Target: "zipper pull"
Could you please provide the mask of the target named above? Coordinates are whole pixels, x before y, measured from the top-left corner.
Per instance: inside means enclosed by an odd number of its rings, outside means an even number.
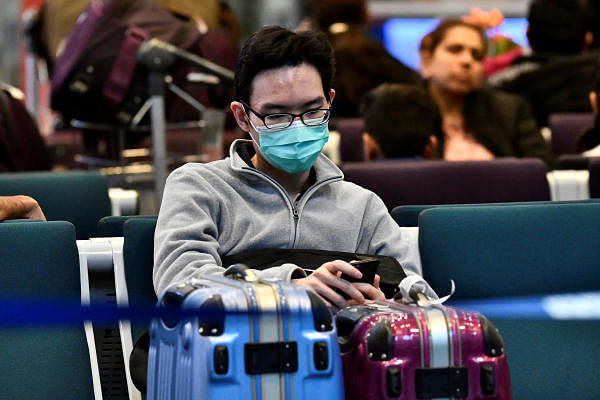
[[[299,213],[297,208],[298,206],[298,198],[296,198],[296,199],[293,203],[292,210],[293,208],[293,217],[296,222],[299,218]]]

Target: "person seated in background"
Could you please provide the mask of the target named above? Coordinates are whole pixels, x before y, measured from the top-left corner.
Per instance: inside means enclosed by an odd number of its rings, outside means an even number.
[[[590,112],[588,94],[591,89],[595,67],[600,55],[598,51],[587,51],[594,40],[600,41],[600,37],[594,39],[590,25],[590,13],[586,0],[532,0],[529,6],[527,36],[532,52],[514,60],[512,65],[488,78],[488,83],[493,87],[523,96],[530,102],[539,127],[548,126],[548,117],[551,113],[562,112]]]
[[[308,7],[308,11],[313,28],[319,29],[326,33],[334,51],[336,70],[334,80],[338,97],[333,113],[333,117],[358,117],[360,102],[363,96],[370,90],[385,82],[412,84],[418,85],[422,84],[419,74],[388,53],[384,46],[366,35],[366,29],[368,20],[367,5],[367,0],[311,0]]]
[[[395,223],[381,199],[368,190],[343,180],[343,173],[320,152],[328,137],[328,122],[335,93],[331,85],[334,71],[333,52],[323,33],[312,31],[297,33],[271,25],[251,35],[242,47],[235,73],[236,100],[230,105],[240,129],[249,133],[251,140],[238,139],[231,145],[229,158],[205,164],[190,163],[174,171],[167,179],[156,228],[153,279],[156,292],[160,293],[170,285],[207,274],[221,274],[226,271],[224,257],[259,249],[317,249],[390,256],[395,258],[407,274],[421,274],[416,241]],[[324,263],[308,276],[300,266],[288,263],[258,271],[259,278],[290,281],[312,289],[330,304],[340,307],[349,304],[335,289],[341,290],[357,303],[385,297],[379,288],[379,276],[371,283],[351,283],[341,278],[341,272],[359,278],[361,273],[347,262],[337,260]]]
[[[483,31],[478,27],[457,19],[446,19],[422,39],[420,47],[421,73],[426,80],[428,91],[439,108],[442,116],[442,127],[444,134],[444,139],[439,148],[440,155],[447,160],[490,160],[497,157],[536,157],[545,161],[548,165],[552,165],[552,157],[548,144],[544,141],[527,102],[518,96],[493,90],[483,87],[483,59],[486,53],[486,41]]]
[[[362,136],[364,149],[364,157],[365,161],[380,159],[428,159],[433,158],[441,135],[441,117],[438,109],[428,93],[419,87],[399,84],[382,84],[366,95],[361,106],[361,113],[364,117],[365,131]]]
[[[47,220],[44,214],[36,200],[28,196],[22,195],[17,195],[15,196],[0,196],[0,221],[12,219],[30,219]]]
[[[577,152],[581,153],[585,156],[596,157],[600,156],[600,101],[599,97],[600,93],[600,63],[597,63],[596,74],[593,86],[593,90],[589,93],[589,101],[595,116],[593,127],[581,134],[577,141]]]
[[[45,142],[34,119],[29,113],[23,102],[24,95],[20,90],[0,81],[0,172],[13,172],[50,170],[52,166],[51,158]]]

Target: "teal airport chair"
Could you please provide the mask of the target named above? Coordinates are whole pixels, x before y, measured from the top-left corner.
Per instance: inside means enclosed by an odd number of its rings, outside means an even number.
[[[542,201],[520,202],[492,203],[466,204],[449,204],[427,205],[404,205],[395,207],[390,214],[399,226],[406,227],[414,227],[418,226],[418,218],[420,213],[426,209],[450,207],[466,207],[489,206],[505,206],[526,205],[557,204],[589,203],[600,202],[600,199],[587,199],[585,200],[553,201]]]
[[[126,222],[132,219],[148,219],[156,221],[157,216],[153,215],[126,215],[122,216],[107,216],[102,218],[98,221],[97,230],[97,237],[123,237],[123,229],[125,222]]]
[[[419,243],[424,277],[439,294],[448,292],[449,279],[454,279],[457,288],[452,300],[477,300],[600,290],[600,203],[575,203],[571,204],[553,204],[433,208],[423,211],[419,216]],[[598,376],[600,369],[600,320],[561,320],[532,317],[514,317],[491,318],[503,335],[510,367],[514,399],[600,399]]]
[[[157,216],[111,216],[102,218],[98,223],[98,237],[79,241],[80,258],[87,259],[85,271],[89,277],[89,291],[91,303],[112,304],[116,303],[122,306],[129,306],[139,309],[153,308],[157,301],[152,282],[154,233]],[[131,353],[134,345],[148,330],[149,323],[145,322],[120,321],[119,324],[102,325],[94,324],[95,349],[98,359],[106,359],[104,364],[107,368],[100,368],[100,378],[103,383],[103,393],[129,393],[131,399],[139,397],[139,392],[132,385],[146,379],[139,376],[143,369],[129,367]],[[106,262],[100,261],[100,255],[107,257]],[[130,370],[135,372],[135,376],[128,375]],[[135,364],[137,359],[133,358],[131,362]]]
[[[454,299],[501,297],[596,290],[600,290],[600,245],[600,203],[574,203],[570,204],[554,204],[433,208],[422,212],[419,216],[419,243],[424,277],[437,292],[444,292],[448,287],[450,278],[458,284]]]
[[[0,398],[37,400],[58,399],[94,399],[94,394],[90,359],[83,324],[75,326],[37,326],[33,324],[25,326],[0,327]],[[71,223],[62,221],[17,223],[6,221],[0,224],[0,301],[42,302],[61,301],[80,304],[80,274],[74,227]],[[41,315],[31,315],[32,322]]]
[[[89,293],[90,303],[95,304],[111,305],[116,303],[126,307],[131,304],[130,297],[134,305],[138,305],[137,297],[129,295],[123,259],[124,236],[124,224],[131,219],[151,219],[155,224],[156,216],[135,216],[109,216],[101,218],[97,225],[97,237],[86,240],[78,240],[77,244],[79,248],[80,260],[85,260],[82,266],[82,273],[87,274],[87,284],[82,287],[85,293]],[[132,327],[129,321],[115,322],[102,324],[92,323],[91,328],[94,339],[94,345],[92,349],[99,361],[99,377],[102,385],[102,394],[104,398],[123,398],[128,396],[132,400],[138,399],[140,395],[135,389],[128,375],[129,368],[128,363],[133,344],[131,331]],[[146,272],[151,283],[152,265],[152,239],[149,246],[137,248],[131,253],[146,257],[149,250],[150,270]],[[137,323],[133,325],[138,331],[147,330],[147,324]],[[155,298],[143,306],[152,307],[156,301]],[[134,283],[135,276],[129,279]]]
[[[96,172],[78,171],[67,171],[63,172],[40,172],[6,173],[0,174],[0,196],[17,195],[27,195],[36,199],[49,221],[70,221],[76,228],[77,239],[85,239],[96,236],[96,227],[98,222],[102,217],[111,215],[111,205],[108,193],[108,185],[106,177]]]
[[[154,289],[152,277],[153,265],[153,257],[154,235],[156,224],[156,217],[148,217],[144,218],[135,218],[127,220],[123,226],[123,233],[124,239],[123,254],[125,269],[125,274],[130,305],[143,307],[156,303],[157,299]],[[132,327],[132,335],[134,344],[148,329],[147,325],[134,324]]]

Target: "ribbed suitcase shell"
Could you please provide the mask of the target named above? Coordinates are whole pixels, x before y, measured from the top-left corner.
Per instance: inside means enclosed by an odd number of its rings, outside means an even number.
[[[400,304],[390,300],[342,309],[335,316],[341,345],[344,373],[345,389],[348,400],[383,399],[451,398],[511,400],[511,394],[509,370],[503,342],[496,328],[484,317],[477,313],[440,305],[422,307]]]
[[[155,320],[151,323],[150,334],[151,339],[148,368],[148,400],[211,399],[344,399],[341,359],[335,331],[330,315],[323,302],[314,294],[297,285],[285,282],[267,282],[253,283],[221,277],[211,276],[166,290],[159,300],[159,304],[172,291],[186,292],[181,305],[184,310],[198,310],[198,317],[184,318],[173,327],[169,321]],[[245,344],[261,342],[295,343],[297,347],[297,370],[293,372],[248,374],[246,367]],[[223,331],[216,334],[203,335],[200,330],[212,326],[203,319],[202,305],[218,303],[219,298],[226,312]],[[217,364],[217,359],[227,359],[228,365],[225,372]],[[271,352],[266,349],[256,358],[268,358]],[[327,365],[316,366],[326,353]]]

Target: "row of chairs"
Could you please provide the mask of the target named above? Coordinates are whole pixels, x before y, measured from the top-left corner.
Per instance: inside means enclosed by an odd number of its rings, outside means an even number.
[[[561,196],[552,196],[550,192],[559,192],[562,186],[580,188],[572,191],[584,193],[567,199],[600,198],[600,158],[592,158],[588,160],[588,171],[555,171],[548,173],[543,162],[537,159],[527,159],[505,158],[488,161],[468,161],[458,162],[436,161],[404,161],[392,160],[364,163],[346,163],[343,167],[345,179],[371,190],[379,195],[389,210],[401,205],[480,203],[538,201],[549,201]]]
[[[138,209],[138,194],[133,190],[109,187],[109,183],[107,177],[95,171],[74,171],[32,172],[4,173],[0,174],[0,196],[27,195],[36,199],[48,220],[57,221],[69,221],[75,226],[77,239],[85,239],[97,236],[97,221],[105,216],[135,214]]]
[[[367,163],[346,163],[343,168],[346,179],[372,190],[380,196],[389,209],[401,205],[514,202],[593,198],[600,197],[600,157],[586,160],[585,171],[554,171],[547,174],[545,165],[538,159],[501,159],[490,161],[469,161],[463,162],[425,161],[410,162],[393,160]],[[123,215],[123,209],[133,210],[137,208],[135,196],[128,198],[133,191],[125,191],[108,187],[108,178],[96,172],[80,171],[66,171],[62,172],[14,173],[0,174],[0,196],[24,194],[34,197],[38,201],[48,220],[68,220],[75,225],[78,240],[97,236],[96,222],[105,215]],[[563,187],[568,188],[565,196],[559,196]],[[123,200],[129,200],[125,207]]]
[[[592,127],[594,123],[594,113],[554,113],[549,116],[550,142],[553,153],[558,157],[563,155],[576,153],[576,146],[579,135],[587,129]],[[362,151],[362,139],[361,135],[364,131],[364,122],[362,118],[338,118],[331,121],[331,128],[338,131],[341,136],[340,147],[341,159],[345,162],[355,162],[364,161]]]
[[[422,210],[418,216],[419,242],[424,276],[440,294],[448,291],[449,279],[454,279],[458,288],[452,300],[487,299],[600,290],[600,276],[597,272],[600,262],[600,200],[578,202],[539,202],[505,205],[473,205],[433,207]],[[152,283],[152,251],[156,216],[106,217],[98,222],[98,234],[114,238],[75,241],[75,229],[69,222],[0,222],[0,240],[3,250],[0,256],[4,279],[0,281],[0,298],[50,298],[73,299],[84,293],[93,300],[96,283],[90,281],[99,270],[107,270],[114,285],[112,302],[119,302],[120,291],[125,293],[125,302],[132,306],[145,306],[156,301]],[[82,328],[63,328],[41,329],[33,326],[26,329],[1,329],[0,352],[5,355],[0,381],[9,398],[51,398],[92,398],[94,381],[105,398],[139,398],[124,375],[130,350],[126,344],[135,342],[146,329],[146,324],[135,323],[129,329],[99,325],[95,331],[112,332],[120,341],[119,346],[105,347],[103,335],[87,335],[87,345],[95,350],[89,356],[86,350],[86,338]],[[492,319],[504,336],[508,353],[515,399],[543,398],[548,399],[570,398],[576,389],[578,398],[600,398],[600,388],[597,384],[600,321],[567,321],[510,317]],[[122,254],[122,263],[99,262],[102,252],[88,253],[87,260],[97,259],[83,268],[81,250],[84,244],[112,242],[112,254]],[[115,364],[121,365],[122,373],[111,371]],[[90,366],[97,360],[96,372],[92,373]],[[102,361],[111,367],[102,368]],[[100,266],[88,269],[93,263]]]

